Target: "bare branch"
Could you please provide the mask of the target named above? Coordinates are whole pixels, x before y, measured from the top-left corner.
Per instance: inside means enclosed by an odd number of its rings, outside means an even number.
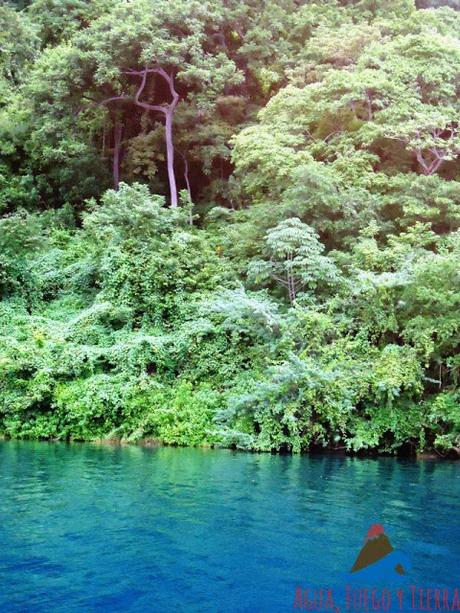
[[[287,288],[289,287],[289,281],[286,280],[280,277],[276,276],[272,274],[273,275],[270,275],[274,280],[278,282],[282,285]]]
[[[97,103],[96,102],[96,106],[100,106],[105,105],[110,102],[118,100],[133,100],[132,96],[131,96],[123,94],[122,95],[116,96],[111,97],[103,100]]]
[[[416,152],[416,158],[419,163],[422,167],[426,174],[428,174],[428,166],[424,158],[420,149],[417,149]]]
[[[179,99],[179,95],[174,86],[174,78],[172,74],[168,74],[161,66],[156,68],[151,71],[158,73],[168,84],[172,98],[173,98],[172,103],[171,101],[170,106],[173,110],[177,106]]]
[[[146,68],[143,72],[133,72],[132,74],[142,75],[141,83],[136,93],[134,98],[134,102],[139,106],[148,110],[161,112],[166,113],[168,108],[160,105],[152,105],[146,102],[140,100],[140,97],[145,87],[147,79],[147,76],[150,71]]]
[[[416,156],[417,160],[422,167],[424,174],[428,176],[434,174],[445,160],[444,159],[436,147],[429,149],[430,153],[434,156],[434,159],[429,163],[423,156],[421,149],[416,149]]]

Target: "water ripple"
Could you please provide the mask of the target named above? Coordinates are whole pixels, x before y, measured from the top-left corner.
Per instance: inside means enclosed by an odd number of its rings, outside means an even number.
[[[290,611],[296,584],[333,585],[351,566],[370,523],[383,522],[393,543],[413,559],[412,581],[419,585],[455,585],[460,564],[460,464],[329,457],[280,457],[223,451],[8,442],[0,442],[0,548],[1,611],[173,611]]]

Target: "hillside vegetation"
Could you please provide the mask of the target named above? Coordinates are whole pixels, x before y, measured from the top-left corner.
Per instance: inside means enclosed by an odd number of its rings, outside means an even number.
[[[73,440],[154,438],[168,444],[229,446],[249,450],[302,452],[318,448],[390,453],[435,450],[442,455],[460,453],[460,11],[456,1],[362,0],[35,0],[0,7],[0,432],[9,437]]]

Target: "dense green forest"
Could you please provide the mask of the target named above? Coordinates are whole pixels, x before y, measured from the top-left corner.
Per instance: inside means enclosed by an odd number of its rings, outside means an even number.
[[[460,2],[396,0],[35,0],[0,5],[0,432],[9,437],[86,440],[115,437],[133,441],[148,437],[178,445],[220,445],[251,450],[300,452],[318,448],[387,453],[435,450],[442,455],[460,453],[460,97]]]

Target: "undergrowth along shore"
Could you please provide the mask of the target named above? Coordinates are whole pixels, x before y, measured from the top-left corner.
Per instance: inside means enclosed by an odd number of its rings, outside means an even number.
[[[289,451],[282,450],[260,451],[238,449],[236,446],[226,447],[219,445],[180,446],[175,444],[166,444],[159,439],[147,438],[142,438],[134,441],[120,438],[107,438],[87,440],[78,440],[40,439],[36,440],[24,439],[13,439],[0,434],[0,441],[19,442],[24,441],[47,444],[108,446],[113,448],[134,447],[153,449],[166,448],[207,450],[211,452],[217,450],[239,453],[246,453],[280,455],[294,455]],[[419,452],[411,448],[405,448],[396,453],[381,453],[377,450],[365,450],[358,452],[349,452],[342,447],[334,449],[326,449],[320,447],[295,455],[321,458],[326,457],[346,457],[360,459],[375,459],[386,457],[404,460],[455,461],[460,460],[460,454],[456,452],[445,454],[438,452]]]

